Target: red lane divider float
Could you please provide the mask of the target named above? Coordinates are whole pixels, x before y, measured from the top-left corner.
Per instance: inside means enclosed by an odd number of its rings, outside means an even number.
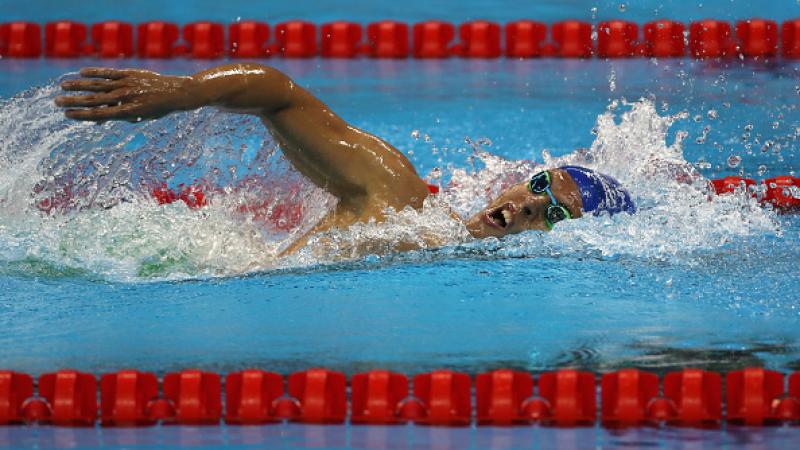
[[[682,23],[666,20],[660,20],[645,24],[643,31],[644,33],[644,56],[651,57],[681,57],[685,55],[686,49],[684,38],[685,27]]]
[[[89,52],[90,46],[86,44],[87,32],[87,28],[85,24],[69,21],[59,21],[47,23],[45,27],[45,56],[52,58],[73,58],[81,56]]]
[[[450,45],[455,35],[455,29],[453,24],[440,21],[428,21],[413,25],[413,57],[418,58],[427,59],[446,58],[451,55]]]
[[[156,418],[150,414],[150,408],[158,398],[159,390],[158,380],[154,374],[141,372],[133,370],[126,370],[115,373],[102,375],[100,382],[101,405],[101,425],[106,426],[141,426],[152,425],[156,423]]]
[[[363,31],[361,25],[356,23],[343,21],[323,24],[321,28],[321,36],[322,38],[320,56],[328,58],[353,58],[364,53],[366,49],[362,42]]]
[[[476,375],[474,389],[470,375],[443,369],[414,376],[412,391],[405,375],[379,369],[351,376],[349,400],[345,374],[325,369],[311,369],[289,375],[286,391],[282,375],[257,369],[229,373],[225,379],[225,411],[222,415],[222,376],[213,372],[190,370],[165,374],[161,384],[153,373],[125,370],[100,376],[99,424],[106,427],[148,426],[158,424],[218,425],[222,422],[239,425],[277,423],[286,420],[308,423],[342,424],[348,419],[355,424],[394,424],[410,422],[422,425],[445,426],[485,425],[500,426],[537,424],[562,427],[593,426],[598,419],[598,391],[594,373],[566,369],[540,374],[537,380],[528,372],[501,369]],[[719,427],[725,421],[733,425],[757,426],[786,424],[800,425],[800,371],[789,375],[787,390],[783,373],[759,368],[749,368],[728,373],[725,378],[725,409],[721,374],[697,369],[686,369],[665,374],[662,386],[656,374],[634,369],[624,369],[603,375],[600,384],[600,424],[611,428],[644,426]],[[97,380],[94,375],[71,370],[64,370],[39,376],[37,397],[31,375],[0,370],[0,426],[33,423],[63,426],[93,426],[98,419]],[[473,391],[476,399],[474,411],[472,403]]]
[[[575,20],[569,20],[556,23],[551,27],[552,38],[555,44],[555,55],[564,58],[590,58],[593,54],[592,25],[587,22],[583,22]]]
[[[133,45],[133,28],[131,24],[117,21],[108,21],[94,24],[91,29],[92,53],[98,57],[103,58],[127,58],[133,56],[134,52]]]
[[[243,21],[235,23],[229,25],[228,33],[230,42],[229,51],[230,56],[236,58],[261,58],[269,56],[269,50],[267,45],[270,35],[270,29],[268,24],[255,21]]]
[[[547,27],[544,23],[527,20],[522,20],[509,23],[505,26],[506,45],[505,56],[512,58],[527,58],[545,56],[544,51],[547,34]]]
[[[777,54],[778,42],[778,27],[776,22],[771,20],[757,19],[751,19],[737,22],[735,30],[737,39],[739,43],[739,50],[742,55],[746,57],[773,57]]]
[[[401,22],[391,21],[380,21],[382,22],[371,23],[367,28],[367,38],[368,42],[367,53],[370,57],[377,58],[407,58],[409,54],[409,28],[407,24]]]
[[[361,424],[394,424],[404,422],[405,418],[401,414],[401,404],[408,396],[408,380],[405,375],[383,370],[376,370],[365,373],[354,375],[351,380],[351,422]]]
[[[532,375],[526,372],[506,370],[495,370],[495,371],[478,375],[475,382],[476,394],[476,422],[481,425],[509,425],[529,423],[533,420],[526,411],[527,401],[532,397],[534,388],[534,380]]]
[[[453,54],[464,57],[471,58],[498,58],[501,54],[501,29],[499,24],[493,22],[481,21],[473,21],[462,24],[459,28],[459,36],[461,43],[455,47]]]
[[[41,28],[39,24],[27,22],[13,22],[0,25],[0,56],[5,56],[15,58],[38,58],[41,54]]]
[[[789,176],[781,176],[765,179],[758,183],[754,179],[732,176],[711,180],[711,185],[716,195],[722,195],[743,192],[748,194],[755,198],[763,205],[769,205],[781,212],[791,212],[800,210],[800,178]]]
[[[593,30],[592,23],[576,20],[566,20],[550,25],[551,41],[547,41],[547,24],[525,19],[504,24],[481,20],[470,21],[459,25],[440,21],[427,21],[413,24],[411,55],[416,58],[446,58],[452,56],[468,58],[496,58],[502,55],[514,58],[553,56],[565,58],[616,58],[637,56],[658,57],[679,57],[686,54],[685,24],[668,20],[659,20],[643,24],[641,36],[638,24],[622,20],[610,20],[597,23]],[[142,58],[169,58],[181,56],[204,59],[225,57],[264,58],[274,54],[289,58],[307,58],[319,55],[328,58],[353,58],[364,56],[379,58],[406,58],[409,54],[409,24],[388,20],[368,24],[365,33],[361,24],[345,21],[322,24],[319,31],[314,23],[295,20],[275,25],[274,41],[270,42],[269,24],[255,21],[242,21],[228,25],[227,40],[224,24],[203,21],[187,24],[181,29],[174,23],[159,21],[140,23],[136,28],[136,54]],[[736,22],[735,27],[727,21],[708,19],[690,22],[688,45],[691,57],[702,59],[740,56],[744,58],[775,58],[779,53],[786,59],[800,58],[800,18],[785,21],[781,27],[773,20],[753,18]],[[87,25],[68,20],[47,23],[44,29],[44,55],[55,58],[74,58],[84,56],[111,58],[133,56],[134,31],[132,24],[112,21],[93,24],[89,37]],[[42,55],[42,29],[39,24],[21,21],[0,24],[0,56],[18,58],[36,58]],[[454,43],[457,28],[460,42]]]
[[[183,38],[186,43],[186,54],[193,58],[206,59],[222,58],[225,54],[225,42],[224,27],[222,24],[209,22],[194,22],[183,27]]]
[[[23,405],[25,401],[33,396],[33,381],[30,375],[18,373],[10,371],[0,371],[0,425],[19,424],[25,421]]]
[[[541,416],[533,418],[541,420],[544,425],[551,425],[563,427],[586,426],[594,424],[597,412],[596,399],[596,381],[593,373],[571,370],[560,370],[553,373],[542,374],[539,379],[539,394],[545,401],[546,408]]]
[[[312,23],[304,21],[290,21],[276,25],[276,41],[274,53],[278,53],[285,57],[292,58],[308,58],[316,56],[318,52],[317,33],[316,26]]]
[[[782,57],[789,59],[795,59],[800,58],[800,19],[793,19],[795,20],[790,20],[783,23],[781,33],[781,37]]]
[[[179,37],[179,30],[177,24],[160,21],[140,23],[137,28],[137,34],[138,38],[137,53],[140,58],[170,58],[178,55],[182,53],[176,49],[175,45]]]
[[[631,57],[635,56],[637,52],[638,36],[638,26],[636,23],[619,20],[599,22],[597,29],[597,41],[598,45],[597,52],[598,57],[605,58],[618,58]]]
[[[691,56],[701,59],[710,58],[719,58],[727,56],[733,56],[736,51],[736,45],[732,37],[731,30],[731,26],[728,22],[713,20],[704,20],[691,23],[689,33],[689,46]]]

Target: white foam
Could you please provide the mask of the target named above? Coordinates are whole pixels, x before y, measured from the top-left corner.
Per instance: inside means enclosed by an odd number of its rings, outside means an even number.
[[[666,260],[720,247],[748,235],[780,232],[777,219],[746,196],[711,197],[704,180],[683,157],[680,138],[667,145],[669,128],[685,116],[659,116],[651,100],[614,104],[597,118],[597,136],[590,149],[555,158],[545,155],[543,166],[527,161],[508,161],[476,147],[477,169],[457,168],[443,177],[448,180],[442,192],[418,212],[410,208],[390,213],[386,222],[361,224],[315,236],[304,250],[289,258],[277,258],[278,253],[323,216],[335,203],[331,197],[300,177],[282,157],[257,119],[203,110],[141,124],[111,123],[96,125],[65,120],[51,102],[57,90],[53,85],[25,92],[4,102],[0,113],[0,259],[10,262],[33,258],[53,266],[81,269],[108,279],[136,280],[233,275],[281,267],[313,265],[412,248],[427,249],[445,246],[437,255],[531,256],[570,253]],[[476,212],[507,186],[520,181],[541,167],[553,167],[567,163],[581,164],[616,177],[629,188],[639,208],[638,214],[591,217],[559,224],[552,233],[531,232],[501,240],[472,241],[462,224],[451,216],[451,210],[465,216]],[[191,183],[201,178],[212,204],[192,210],[181,202],[160,206],[146,194],[154,183]],[[268,216],[287,204],[294,207],[301,219],[295,226],[256,219],[240,211],[242,205],[258,203]],[[45,199],[56,199],[67,186],[71,196],[46,214],[35,206]]]

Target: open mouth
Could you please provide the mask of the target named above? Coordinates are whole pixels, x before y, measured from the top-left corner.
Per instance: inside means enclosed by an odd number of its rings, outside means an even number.
[[[506,229],[511,223],[513,219],[513,215],[516,211],[516,209],[512,204],[508,203],[486,211],[483,217],[484,221],[491,226],[500,229]]]

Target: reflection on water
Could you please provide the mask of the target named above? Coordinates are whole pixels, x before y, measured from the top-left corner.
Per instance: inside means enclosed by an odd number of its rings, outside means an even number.
[[[728,348],[688,348],[672,347],[649,342],[636,342],[628,344],[626,352],[619,356],[605,355],[595,349],[583,347],[563,351],[551,363],[552,368],[570,367],[597,372],[606,372],[626,368],[637,368],[661,374],[672,371],[681,370],[688,367],[720,372],[724,373],[749,367],[766,367],[764,357],[771,355],[793,355],[798,351],[796,342],[787,340],[779,343],[749,342],[738,342]],[[784,366],[787,371],[795,369],[800,365],[800,361],[791,361]]]
[[[167,448],[182,447],[271,448],[402,449],[416,448],[445,449],[557,449],[569,450],[621,448],[698,449],[704,448],[769,449],[795,449],[800,435],[800,428],[742,428],[732,427],[725,430],[703,430],[668,428],[648,428],[625,430],[606,430],[598,427],[568,429],[533,427],[498,428],[494,427],[447,428],[412,426],[327,426],[284,424],[278,425],[231,427],[187,427],[181,426],[128,429],[33,427],[0,427],[0,446],[8,448],[80,448],[84,449],[103,448]]]

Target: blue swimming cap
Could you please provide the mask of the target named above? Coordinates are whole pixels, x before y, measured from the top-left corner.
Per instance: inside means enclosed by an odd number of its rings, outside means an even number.
[[[632,214],[637,210],[627,190],[621,186],[617,180],[611,177],[583,167],[575,166],[563,166],[559,168],[565,171],[573,178],[579,189],[582,200],[584,213],[592,213],[596,216],[606,211],[612,215],[623,211]]]

